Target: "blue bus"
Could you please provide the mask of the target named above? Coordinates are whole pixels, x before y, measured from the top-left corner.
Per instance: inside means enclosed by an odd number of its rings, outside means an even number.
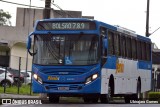
[[[75,96],[82,97],[85,102],[99,102],[99,98],[102,103],[108,103],[112,97],[117,96],[123,96],[126,102],[128,102],[132,99],[138,100],[137,99],[141,98],[141,93],[151,90],[151,71],[152,67],[151,50],[151,40],[143,36],[137,35],[134,31],[127,29],[123,27],[110,25],[106,23],[100,21],[87,19],[83,18],[55,18],[51,19],[38,20],[35,25],[34,30],[28,37],[27,48],[29,53],[33,56],[33,60],[32,71],[33,72],[32,89],[34,93],[44,93],[48,94],[50,102],[59,102],[59,98],[62,96]],[[31,46],[33,48],[31,51]]]

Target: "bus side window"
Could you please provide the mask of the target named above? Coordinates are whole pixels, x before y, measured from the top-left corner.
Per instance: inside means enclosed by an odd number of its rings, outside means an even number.
[[[121,36],[122,35],[118,34],[118,39],[119,51],[119,56],[123,56],[120,54],[122,53],[121,50],[121,40],[120,42],[121,38]]]
[[[108,54],[110,55],[114,55],[114,33],[109,31],[108,34]]]
[[[122,54],[122,57],[126,57],[126,39],[124,35],[122,35],[121,38],[121,46],[122,52],[121,50]]]
[[[150,52],[151,44],[150,43],[146,43],[146,53],[147,61],[150,61],[151,59],[151,50]]]
[[[131,50],[132,52],[131,48],[132,50],[131,43],[131,38],[130,37],[126,37],[126,54],[128,58],[132,58],[132,53]]]
[[[120,35],[116,34],[114,36],[114,41],[115,51],[115,55],[118,56],[119,56],[119,36]]]
[[[137,43],[135,39],[133,37],[132,40],[132,57],[133,59],[137,59]]]
[[[142,52],[141,41],[137,41],[137,51],[138,59],[141,60],[142,60]]]
[[[146,60],[146,43],[145,42],[141,42],[142,50],[142,60]]]

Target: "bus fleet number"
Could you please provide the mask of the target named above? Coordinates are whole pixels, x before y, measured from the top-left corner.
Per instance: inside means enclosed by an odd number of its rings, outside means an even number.
[[[53,29],[85,29],[85,24],[83,23],[53,23],[52,26]]]

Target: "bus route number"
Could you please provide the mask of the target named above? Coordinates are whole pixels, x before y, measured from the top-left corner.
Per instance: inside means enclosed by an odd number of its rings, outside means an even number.
[[[60,23],[53,23],[52,25],[52,29],[88,29],[88,27],[87,23],[76,23],[74,22],[70,23],[72,22],[68,23],[64,22],[62,23],[58,22]]]

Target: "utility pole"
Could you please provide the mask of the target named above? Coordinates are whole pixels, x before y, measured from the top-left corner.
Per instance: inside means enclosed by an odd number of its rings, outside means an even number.
[[[146,37],[148,37],[150,36],[149,29],[149,12],[150,0],[147,0],[147,6],[146,19],[146,35],[145,33]],[[146,99],[148,95],[147,96],[148,92],[144,92],[143,95],[143,99],[145,100]]]
[[[43,13],[43,18],[46,19],[50,18],[50,14],[51,6],[51,0],[45,0],[45,7]]]
[[[45,7],[43,11],[43,19],[49,19],[50,17],[51,4],[51,0],[45,0]],[[43,93],[40,93],[40,94],[39,98],[46,99],[47,98],[47,94]]]
[[[147,0],[147,6],[146,19],[146,37],[149,37],[150,36],[149,31],[149,12],[150,0]]]

